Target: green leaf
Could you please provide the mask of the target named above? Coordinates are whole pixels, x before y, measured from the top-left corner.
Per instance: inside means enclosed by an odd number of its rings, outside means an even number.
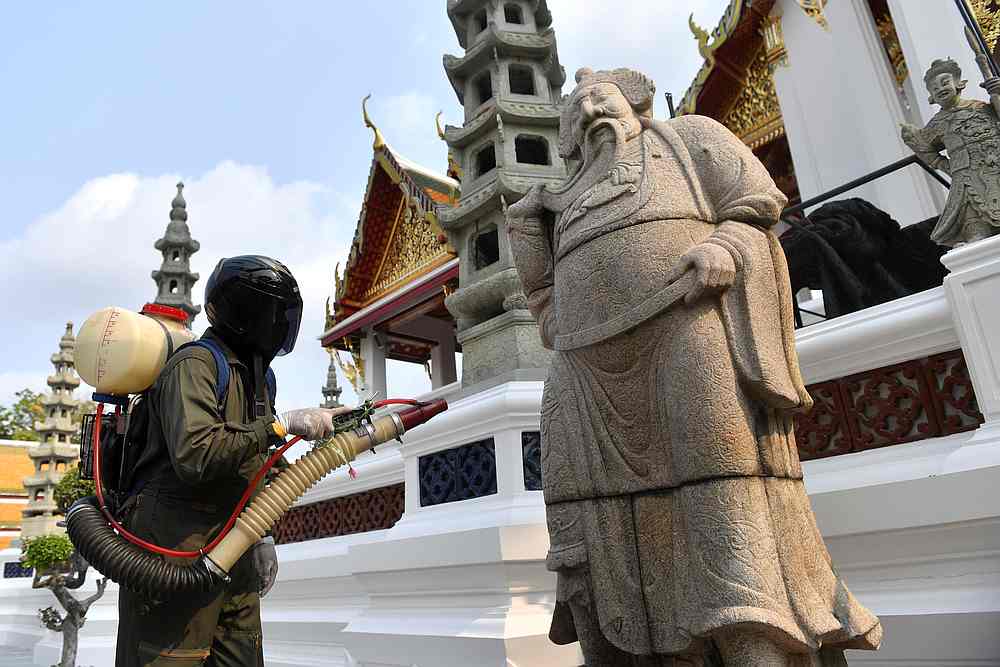
[[[54,497],[60,513],[65,514],[69,507],[78,499],[96,494],[94,481],[80,479],[79,466],[75,466],[66,471],[54,489]]]
[[[68,561],[74,549],[72,542],[66,535],[46,535],[25,540],[23,547],[22,563],[24,567],[34,568],[38,572],[43,572],[57,564]]]

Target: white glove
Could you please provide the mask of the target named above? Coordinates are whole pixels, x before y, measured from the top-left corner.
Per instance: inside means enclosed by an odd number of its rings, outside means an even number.
[[[315,441],[330,437],[334,431],[333,418],[351,411],[351,407],[339,407],[334,409],[320,408],[306,408],[289,411],[281,414],[281,421],[287,433],[300,436],[309,441]]]
[[[257,542],[252,549],[251,556],[254,566],[259,578],[258,585],[258,590],[260,597],[266,596],[275,582],[278,569],[278,561],[273,537],[268,536]]]

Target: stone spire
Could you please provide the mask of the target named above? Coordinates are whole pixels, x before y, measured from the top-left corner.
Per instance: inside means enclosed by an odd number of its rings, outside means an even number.
[[[510,379],[540,379],[549,363],[526,303],[507,240],[504,207],[518,200],[531,185],[563,182],[567,169],[558,154],[559,107],[565,72],[559,62],[551,15],[544,0],[448,0],[447,11],[465,56],[444,55],[444,68],[464,111],[463,127],[446,126],[443,135],[461,178],[461,195],[456,207],[439,209],[438,219],[460,257],[460,287],[445,303],[458,322],[458,339],[463,348],[463,385],[501,382]]]
[[[57,531],[55,513],[57,508],[53,495],[54,488],[66,469],[79,459],[79,447],[70,441],[77,430],[72,421],[79,402],[73,398],[73,392],[81,383],[75,371],[74,354],[76,342],[73,333],[73,323],[67,323],[65,332],[60,340],[59,350],[50,358],[56,372],[46,380],[51,392],[41,400],[45,416],[44,420],[35,424],[39,444],[29,449],[28,454],[35,464],[35,473],[23,481],[29,496],[29,503],[23,511],[22,539]]]
[[[326,384],[322,389],[322,393],[324,397],[324,401],[321,406],[325,408],[333,408],[342,406],[339,400],[343,390],[339,386],[336,372],[337,368],[336,362],[333,356],[337,351],[330,349],[331,359],[329,364]]]
[[[189,325],[201,310],[201,306],[195,306],[192,301],[192,288],[199,278],[198,274],[190,271],[190,256],[199,250],[200,244],[192,238],[187,222],[186,202],[183,196],[184,184],[180,181],[177,185],[177,193],[171,204],[170,220],[164,236],[155,242],[154,247],[162,253],[163,259],[160,269],[153,271],[151,275],[157,286],[157,294],[154,303],[182,309],[189,315]]]

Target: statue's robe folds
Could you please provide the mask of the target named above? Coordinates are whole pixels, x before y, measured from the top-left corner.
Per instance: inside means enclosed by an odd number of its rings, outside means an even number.
[[[603,341],[554,353],[542,404],[542,473],[551,545],[546,565],[558,574],[557,604],[550,635],[559,644],[577,640],[581,612],[597,619],[601,634],[616,648],[635,655],[700,653],[712,632],[723,627],[756,624],[795,652],[815,651],[817,647],[876,648],[882,635],[878,619],[855,600],[833,570],[804,489],[790,411],[812,404],[801,379],[795,352],[790,290],[784,256],[770,227],[786,201],[762,166],[734,135],[707,117],[687,116],[666,122],[643,121],[646,129],[615,156],[619,176],[583,188],[550,229],[537,220],[514,221],[510,233],[519,271],[545,343],[552,348],[558,336],[589,329],[627,313],[663,288],[681,256],[700,242],[716,243],[731,254],[738,271],[735,284],[723,293],[672,306]]]
[[[931,235],[931,240],[943,245],[954,246],[966,240],[963,234],[963,227],[976,222],[993,227],[1000,227],[1000,140],[1000,124],[996,112],[990,104],[977,100],[961,100],[954,108],[939,110],[925,128],[916,132],[910,146],[921,158],[932,164],[941,159],[940,152],[947,149],[950,175],[952,180],[946,204]]]

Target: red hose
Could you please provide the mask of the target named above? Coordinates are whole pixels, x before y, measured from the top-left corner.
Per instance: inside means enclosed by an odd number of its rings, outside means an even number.
[[[276,451],[261,468],[249,484],[228,520],[217,536],[203,548],[195,551],[183,551],[170,549],[153,544],[134,535],[117,522],[108,510],[104,498],[101,476],[100,443],[101,419],[104,409],[104,403],[98,403],[93,435],[93,465],[96,493],[101,511],[108,522],[122,537],[136,545],[153,552],[166,556],[180,558],[196,558],[211,550],[229,533],[260,481],[281,458],[287,450],[301,440],[302,436],[295,436]],[[411,399],[386,399],[375,403],[372,407],[379,408],[388,405],[419,405],[419,402]],[[120,414],[120,407],[116,407],[116,414]]]

